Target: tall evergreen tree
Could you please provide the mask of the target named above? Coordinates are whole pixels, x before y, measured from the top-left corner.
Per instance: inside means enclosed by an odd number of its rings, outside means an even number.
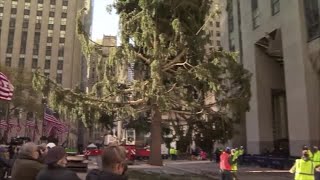
[[[85,94],[63,89],[53,83],[49,84],[51,90],[49,100],[53,105],[74,109],[88,122],[90,115],[103,111],[116,114],[121,117],[138,116],[144,113],[151,118],[151,152],[149,163],[153,165],[162,165],[161,152],[161,126],[163,116],[183,114],[183,116],[195,122],[208,122],[198,126],[198,130],[207,129],[208,123],[219,125],[223,124],[232,125],[234,119],[239,117],[239,113],[247,111],[250,94],[250,73],[237,63],[235,54],[216,50],[208,51],[204,48],[209,39],[202,29],[206,24],[208,16],[212,16],[216,14],[209,11],[212,0],[116,0],[113,6],[116,10],[120,17],[120,28],[121,46],[113,49],[107,60],[101,52],[104,47],[93,42],[85,31],[81,22],[81,15],[85,10],[80,11],[78,23],[78,32],[85,53],[89,56],[93,53],[99,54],[99,80],[94,87],[91,93]],[[133,82],[127,82],[118,72],[125,72],[118,69],[125,69],[134,62],[135,77]],[[38,74],[34,79],[34,84],[37,89],[41,90],[45,89],[45,80]],[[208,97],[214,97],[214,101],[210,103],[207,102]],[[216,134],[217,136],[230,138],[232,136],[225,136],[221,134]],[[223,121],[223,123],[215,123],[215,121]],[[215,127],[220,130],[225,127]]]

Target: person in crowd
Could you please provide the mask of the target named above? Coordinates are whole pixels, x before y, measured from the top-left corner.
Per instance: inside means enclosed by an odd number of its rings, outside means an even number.
[[[102,170],[93,170],[89,172],[86,178],[86,180],[127,180],[125,173],[127,169],[127,166],[125,162],[126,158],[126,152],[124,148],[120,146],[116,145],[110,145],[104,149],[102,156]]]
[[[309,150],[303,150],[301,159],[297,159],[295,162],[295,163],[289,172],[295,174],[294,180],[314,180],[314,174],[315,176],[314,169],[315,171],[314,166],[312,160],[310,159],[310,155],[308,151]]]
[[[42,163],[44,163],[45,158],[48,152],[48,147],[47,149],[46,144],[42,143],[44,144],[42,144],[38,146],[39,155],[39,159],[38,160]]]
[[[56,144],[51,142],[46,145],[47,149],[50,149],[56,146]]]
[[[25,144],[20,148],[20,152],[18,158],[16,159],[12,168],[12,180],[34,180],[39,172],[39,171],[45,167],[46,166],[38,161],[39,156],[38,147],[35,143],[29,142]]]
[[[223,153],[220,155],[220,168],[221,176],[221,180],[232,180],[231,166],[232,162],[231,150],[228,146]]]
[[[216,158],[216,163],[220,163],[220,158],[221,152],[220,148],[216,148],[215,154]]]
[[[313,146],[313,150],[312,151],[313,155],[313,159],[312,159],[314,163],[314,166],[316,166],[320,165],[320,152],[318,146]]]
[[[316,165],[318,166],[315,166],[315,173],[314,180],[320,180],[320,165]]]
[[[45,162],[47,165],[47,167],[41,170],[38,175],[37,174],[36,180],[80,180],[80,179],[76,174],[76,173],[66,168],[67,162],[67,155],[65,149],[61,146],[56,146],[50,149],[49,149],[47,154],[45,158]]]
[[[238,159],[240,155],[240,150],[238,149],[232,149],[231,152],[231,159],[232,161],[231,166],[231,170],[233,178],[233,180],[238,180],[237,171],[238,173]]]

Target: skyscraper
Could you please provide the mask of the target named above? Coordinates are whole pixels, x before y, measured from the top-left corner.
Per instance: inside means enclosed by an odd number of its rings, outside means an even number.
[[[86,6],[90,10],[90,1],[82,0],[0,0],[0,65],[16,68],[23,68],[28,71],[33,71],[38,68],[46,75],[66,88],[73,88],[79,84],[81,80],[81,60],[82,56],[80,43],[77,37],[76,30],[77,23],[76,18],[78,10]],[[91,15],[90,18],[85,18],[85,24],[90,26],[91,22]]]

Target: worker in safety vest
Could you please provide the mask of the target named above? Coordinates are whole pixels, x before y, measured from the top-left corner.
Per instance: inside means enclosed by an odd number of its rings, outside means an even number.
[[[314,180],[314,172],[315,168],[314,165],[309,156],[309,154],[307,150],[303,150],[301,159],[297,159],[295,162],[294,166],[290,169],[290,173],[294,173],[295,175],[295,176],[294,180]]]
[[[312,159],[314,163],[314,165],[315,167],[319,165],[320,165],[320,152],[318,148],[318,146],[313,146],[313,159]]]
[[[307,151],[309,155],[309,159],[313,160],[313,154],[309,147],[305,145],[304,145],[302,149],[303,151],[306,150]]]
[[[238,159],[240,155],[240,153],[241,153],[239,149],[232,149],[231,152],[231,160],[232,158],[231,169],[232,175],[234,180],[238,180],[237,174],[238,168]]]

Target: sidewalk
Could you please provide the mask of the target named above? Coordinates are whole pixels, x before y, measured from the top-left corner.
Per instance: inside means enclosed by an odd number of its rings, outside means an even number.
[[[129,170],[132,171],[140,172],[144,174],[154,175],[158,179],[163,179],[160,177],[171,176],[176,176],[187,177],[189,178],[195,176],[205,176],[210,179],[217,180],[219,179],[219,169],[217,164],[209,161],[172,161],[164,161],[164,166],[161,167],[157,166],[151,166],[142,161],[136,161],[135,165],[129,166]],[[266,168],[254,167],[241,167],[240,165],[238,176],[240,180],[268,180],[272,179],[277,180],[289,180],[293,179],[293,175],[287,172],[289,170],[275,170]],[[93,164],[88,167],[89,169],[96,168],[96,165]],[[84,180],[85,174],[79,174]]]

